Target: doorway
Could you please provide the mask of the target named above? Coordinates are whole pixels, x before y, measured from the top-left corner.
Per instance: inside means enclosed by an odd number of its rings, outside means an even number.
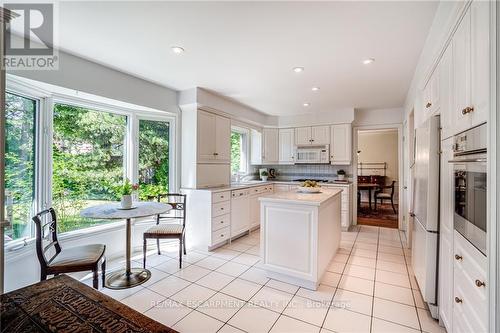
[[[355,158],[356,162],[354,171],[357,195],[356,202],[357,224],[393,228],[397,229],[401,227],[400,219],[401,213],[400,205],[402,170],[401,135],[402,130],[401,126],[388,127],[381,128],[363,127],[355,129]]]

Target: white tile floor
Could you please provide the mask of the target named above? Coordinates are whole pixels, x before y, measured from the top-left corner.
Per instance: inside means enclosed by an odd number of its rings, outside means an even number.
[[[128,290],[116,291],[105,289],[101,291],[154,319],[181,332],[195,333],[228,332],[444,332],[437,322],[432,319],[422,300],[410,268],[411,252],[405,249],[398,230],[363,226],[342,234],[341,248],[333,260],[318,290],[313,291],[267,278],[260,265],[259,252],[259,232],[255,232],[213,252],[189,251],[184,260],[183,269],[178,269],[177,244],[164,244],[161,257],[152,251],[148,258],[147,263],[152,272],[152,279],[145,284]],[[134,259],[137,266],[142,262],[139,254]],[[110,263],[111,268],[120,263]]]

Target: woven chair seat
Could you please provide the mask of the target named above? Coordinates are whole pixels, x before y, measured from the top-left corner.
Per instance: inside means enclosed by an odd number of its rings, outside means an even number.
[[[169,235],[182,234],[183,228],[184,227],[180,224],[161,224],[150,227],[148,230],[146,230],[144,234],[147,235]]]

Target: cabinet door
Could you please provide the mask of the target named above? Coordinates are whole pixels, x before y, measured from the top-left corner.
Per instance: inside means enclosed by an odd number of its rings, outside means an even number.
[[[311,134],[312,144],[317,145],[324,145],[329,144],[330,140],[330,126],[326,125],[328,126],[313,126],[311,129]]]
[[[454,131],[453,135],[470,127],[471,123],[469,114],[464,114],[461,112],[471,105],[470,97],[471,89],[470,85],[471,79],[471,62],[470,35],[471,21],[470,8],[463,18],[459,26],[452,39],[453,55],[453,90],[454,102],[451,114],[452,116],[452,127]]]
[[[489,10],[490,6],[490,1],[473,1],[470,8],[471,14],[471,72],[472,76],[471,85],[471,104],[475,110],[471,114],[472,126],[478,125],[487,121],[489,112],[490,66]]]
[[[311,132],[311,127],[302,127],[298,128],[295,128],[295,144],[298,145],[310,145],[312,137]]]
[[[279,164],[294,164],[295,145],[294,134],[295,133],[294,129],[279,129]]]
[[[262,148],[262,133],[256,130],[252,129],[250,133],[251,151],[251,164],[254,165],[258,165],[262,164],[263,151]]]
[[[197,151],[198,159],[198,163],[209,162],[213,162],[215,158],[216,148],[216,139],[215,135],[216,123],[216,115],[203,111],[199,111],[197,119],[198,123],[197,130],[197,144],[198,146]]]
[[[331,125],[331,133],[330,154],[331,164],[347,165],[351,163],[352,149],[352,135],[351,124],[343,124],[339,125]]]
[[[429,81],[426,85],[422,93],[422,102],[424,110],[424,114],[423,115],[425,120],[428,116],[429,116],[432,105],[431,97],[432,83],[429,79]]]
[[[451,115],[453,103],[453,94],[452,87],[453,83],[452,70],[452,47],[448,46],[439,64],[440,78],[439,82],[440,86],[439,92],[440,96],[440,112],[441,118],[440,120],[442,129],[441,136],[443,140],[453,135]]]
[[[258,199],[260,195],[252,195],[250,198],[250,228],[252,228],[256,227],[260,225],[260,203]]]
[[[216,159],[221,162],[225,162],[230,163],[230,147],[231,125],[230,120],[231,119],[219,116],[216,116],[215,134],[216,150]]]
[[[248,230],[250,226],[250,197],[247,193],[242,196],[236,197],[232,197],[231,204],[231,237],[236,236]]]
[[[452,332],[452,322],[454,297],[453,284],[453,263],[454,259],[453,246],[453,188],[454,184],[453,169],[453,165],[447,162],[453,158],[453,152],[452,148],[453,142],[453,138],[449,138],[441,142],[442,155],[441,153],[440,202],[441,207],[440,212],[439,256],[439,265],[438,274],[439,280],[438,285],[441,286],[438,291],[439,313],[442,320],[446,328],[447,332]]]
[[[267,164],[278,163],[278,157],[279,159],[278,152],[279,151],[278,144],[278,129],[263,129],[263,158],[262,163]]]

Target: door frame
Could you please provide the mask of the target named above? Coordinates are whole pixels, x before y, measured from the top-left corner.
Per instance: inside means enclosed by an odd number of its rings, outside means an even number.
[[[358,132],[365,130],[397,130],[398,134],[398,179],[397,183],[398,189],[398,230],[401,230],[403,213],[400,208],[403,198],[402,194],[403,188],[403,164],[402,160],[403,152],[403,123],[396,123],[394,124],[366,125],[354,126],[352,134],[353,136],[352,154],[353,158],[352,170],[353,184],[353,193],[352,197],[353,203],[353,225],[357,225],[357,211],[358,207],[357,202],[357,185],[358,171],[357,167],[358,163]]]

